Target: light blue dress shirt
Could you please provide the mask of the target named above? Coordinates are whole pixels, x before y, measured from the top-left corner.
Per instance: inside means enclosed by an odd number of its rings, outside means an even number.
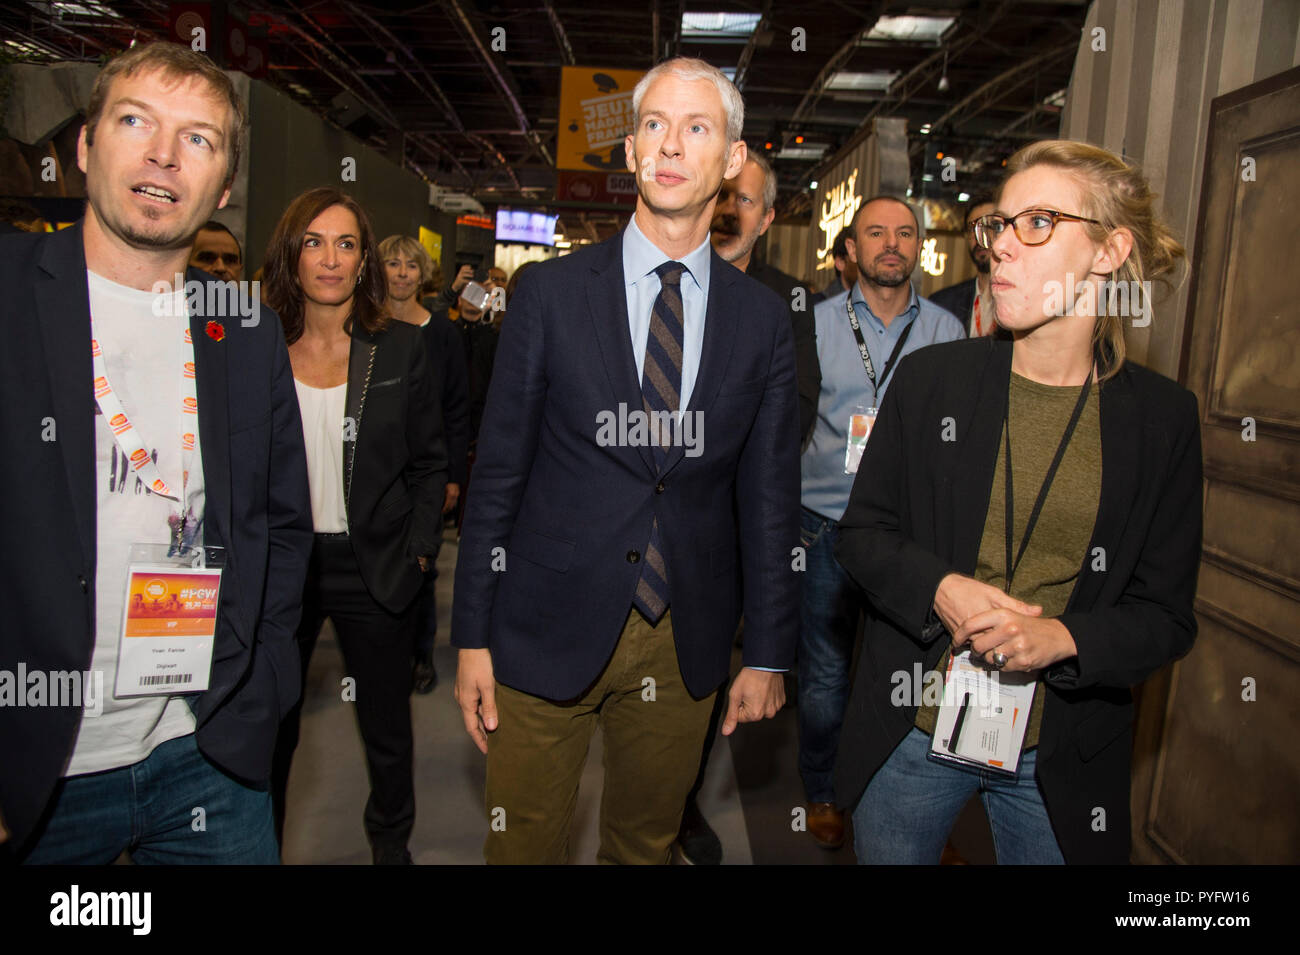
[[[630,333],[634,354],[638,384],[642,382],[645,355],[653,307],[661,289],[661,280],[654,270],[671,258],[657,247],[639,230],[634,214],[623,236],[622,253]],[[707,234],[701,245],[679,260],[688,270],[681,276],[684,334],[683,361],[679,411],[688,409],[699,367],[704,333],[711,258],[711,243]]]
[[[857,406],[879,407],[896,372],[892,370],[876,395],[868,378],[847,312],[848,291],[818,303],[814,311],[818,353],[822,376],[817,419],[811,440],[801,459],[802,506],[838,523],[846,508],[856,475],[844,473],[849,418]],[[894,366],[906,355],[928,345],[965,338],[964,326],[955,316],[911,290],[908,306],[886,326],[868,307],[858,282],[851,289],[851,298],[876,375],[877,385],[881,385],[884,368],[898,340],[908,326],[915,324]]]

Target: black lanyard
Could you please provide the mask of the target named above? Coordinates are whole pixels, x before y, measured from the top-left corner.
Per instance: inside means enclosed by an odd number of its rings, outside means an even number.
[[[1082,414],[1090,388],[1093,371],[1092,367],[1081,389],[1075,406],[1031,511],[1014,563],[1012,559],[1012,540],[1014,525],[1014,515],[1009,417],[1010,395],[1010,382],[1004,414],[1005,454],[1005,542],[1006,592],[1010,594],[1012,580],[1025,551],[1058,468],[1074,431]]]
[[[862,334],[859,321],[850,295],[846,302],[848,314],[866,372],[873,388],[873,402],[878,399],[879,389],[884,387],[905,344],[919,316],[915,317],[907,326],[899,338],[885,365],[879,384],[877,382],[875,370],[866,344]]]

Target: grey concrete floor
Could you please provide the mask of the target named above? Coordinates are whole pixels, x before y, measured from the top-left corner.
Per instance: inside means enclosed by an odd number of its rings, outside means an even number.
[[[328,621],[315,648],[307,679],[300,739],[289,784],[283,857],[287,864],[369,864],[371,858],[361,820],[369,789],[362,748],[351,705],[342,700],[343,660]],[[740,726],[733,736],[715,741],[699,806],[723,843],[724,864],[853,864],[851,837],[842,849],[832,852],[819,849],[807,833],[792,830],[792,811],[804,801],[797,771],[797,722],[794,707],[787,706],[774,720]],[[434,655],[439,681],[432,694],[411,696],[415,746],[416,824],[409,847],[416,864],[480,864],[488,824],[483,805],[484,759],[467,735],[452,693],[456,652],[448,643],[453,574],[457,552],[454,531],[449,531],[440,555],[437,589],[439,632]],[[576,864],[595,863],[602,770],[600,733],[596,733],[581,783],[575,819],[571,861]],[[962,814],[953,835],[953,844],[968,861],[993,862],[991,841],[981,807],[974,801]]]

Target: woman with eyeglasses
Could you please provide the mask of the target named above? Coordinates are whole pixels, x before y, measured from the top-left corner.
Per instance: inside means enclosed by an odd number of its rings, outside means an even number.
[[[414,824],[413,741],[409,697],[417,593],[440,548],[442,507],[448,465],[437,384],[416,327],[393,320],[386,310],[386,276],[366,214],[356,201],[335,188],[316,188],[293,199],[273,232],[266,260],[267,297],[283,323],[302,419],[315,536],[297,635],[304,677],[324,617],[332,619],[350,683],[343,686],[340,701],[354,708],[365,749],[371,789],[363,820],[375,864],[410,864],[407,844]],[[298,740],[301,702],[284,721],[276,751],[273,794],[278,826],[282,828],[290,761]]]
[[[973,339],[924,348],[901,362],[867,445],[843,522],[836,557],[869,598],[870,616],[838,754],[837,797],[854,811],[857,856],[861,863],[936,863],[958,814],[973,795],[982,796],[1000,863],[1125,863],[1129,855],[1129,775],[1133,686],[1189,651],[1196,631],[1193,607],[1201,538],[1201,453],[1196,399],[1175,383],[1126,359],[1122,325],[1133,314],[1149,315],[1148,282],[1171,271],[1184,249],[1157,217],[1153,196],[1140,172],[1104,150],[1077,142],[1049,141],[1029,145],[1010,158],[994,211],[976,221],[977,240],[991,252],[991,292],[998,320],[1014,340]]]

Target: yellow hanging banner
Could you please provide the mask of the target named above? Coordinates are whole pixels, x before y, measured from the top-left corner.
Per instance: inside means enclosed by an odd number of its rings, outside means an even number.
[[[429,254],[435,264],[440,264],[442,248],[442,236],[438,233],[421,226],[418,237],[420,243]]]
[[[633,128],[632,93],[645,71],[570,67],[562,68],[556,163],[557,169],[627,172],[623,142]]]

